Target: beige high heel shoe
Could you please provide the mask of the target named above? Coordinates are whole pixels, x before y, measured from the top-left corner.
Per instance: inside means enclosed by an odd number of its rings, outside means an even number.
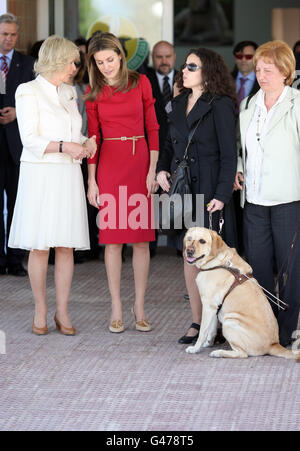
[[[113,321],[112,321],[109,327],[110,332],[115,333],[119,333],[124,332],[124,326],[121,320],[115,320]]]
[[[133,308],[132,306],[131,311],[134,317],[136,325],[136,330],[144,332],[148,332],[152,330],[151,327],[151,326],[147,319],[143,319],[139,321],[137,321],[136,316],[134,310],[134,306]]]

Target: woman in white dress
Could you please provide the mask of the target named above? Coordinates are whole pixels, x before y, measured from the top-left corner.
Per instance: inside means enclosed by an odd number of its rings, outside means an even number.
[[[39,58],[35,65],[35,70],[38,75],[35,80],[19,86],[16,92],[16,108],[18,124],[23,145],[18,192],[9,239],[8,247],[30,250],[28,270],[35,303],[35,314],[31,331],[38,335],[44,335],[48,333],[47,322],[46,283],[49,252],[50,247],[55,248],[55,276],[57,311],[54,319],[58,330],[65,335],[75,335],[76,331],[70,321],[68,313],[68,302],[73,274],[73,248],[84,250],[89,249],[89,238],[85,194],[80,165],[82,158],[93,156],[96,150],[95,138],[88,139],[81,134],[82,119],[78,111],[75,89],[69,83],[76,70],[75,64],[79,59],[79,49],[69,40],[56,36],[52,36],[43,43],[39,53]]]

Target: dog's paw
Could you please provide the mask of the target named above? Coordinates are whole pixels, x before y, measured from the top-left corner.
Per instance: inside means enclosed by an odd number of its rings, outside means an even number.
[[[222,350],[218,350],[214,351],[210,353],[210,357],[219,358],[223,357],[223,355]]]
[[[214,344],[214,339],[215,338],[211,339],[206,340],[206,341],[203,345],[204,348],[212,347]]]
[[[200,351],[197,351],[197,347],[195,346],[189,346],[186,350],[186,352],[190,354],[194,354]]]

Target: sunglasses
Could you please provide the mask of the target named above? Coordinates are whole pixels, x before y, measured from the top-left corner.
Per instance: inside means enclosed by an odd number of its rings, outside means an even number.
[[[250,54],[244,54],[246,55],[240,54],[235,54],[235,58],[239,59],[237,60],[242,60],[244,57],[246,60],[250,60],[252,59],[254,55]]]
[[[191,72],[195,72],[200,69],[201,69],[201,66],[196,65],[195,63],[191,63],[189,64],[185,63],[182,67],[182,70],[186,68],[189,69],[187,70]]]

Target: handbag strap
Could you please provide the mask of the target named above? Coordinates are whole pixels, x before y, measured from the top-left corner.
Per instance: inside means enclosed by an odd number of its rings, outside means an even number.
[[[187,153],[191,143],[194,135],[199,125],[203,119],[204,116],[204,114],[192,128],[190,131],[188,138],[188,143],[185,150],[183,157],[183,159],[186,159],[187,157]],[[211,104],[214,99],[214,97],[210,100],[209,104]]]

